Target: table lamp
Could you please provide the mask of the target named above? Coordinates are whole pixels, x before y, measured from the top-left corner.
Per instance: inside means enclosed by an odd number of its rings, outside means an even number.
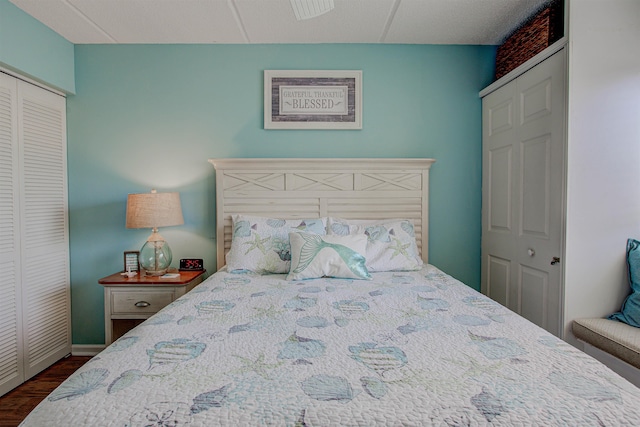
[[[168,244],[158,232],[158,227],[180,225],[184,223],[179,193],[175,192],[167,193],[157,193],[155,189],[149,193],[129,194],[127,199],[126,220],[126,228],[152,228],[152,234],[140,250],[139,259],[140,265],[145,271],[147,275],[157,276],[165,274],[169,267],[172,260],[172,253]]]

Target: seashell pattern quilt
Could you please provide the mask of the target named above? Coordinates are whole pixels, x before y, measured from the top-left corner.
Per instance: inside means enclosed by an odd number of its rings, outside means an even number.
[[[640,425],[640,390],[600,363],[429,264],[417,271],[372,273],[373,280],[318,279],[288,282],[283,274],[262,276],[219,272],[112,344],[55,389],[23,422],[23,426],[303,426],[636,426]]]

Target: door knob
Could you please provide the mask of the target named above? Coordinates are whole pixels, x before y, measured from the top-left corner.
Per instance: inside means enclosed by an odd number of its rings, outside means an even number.
[[[527,251],[529,256],[531,257],[535,256],[535,250],[530,248],[529,247],[528,251]]]
[[[555,265],[559,263],[560,262],[560,258],[558,257],[553,257],[551,263],[549,264],[554,265]]]

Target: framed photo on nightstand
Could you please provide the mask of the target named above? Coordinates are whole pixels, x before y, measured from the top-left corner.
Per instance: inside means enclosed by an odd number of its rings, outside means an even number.
[[[139,251],[124,251],[124,272],[135,272],[139,271]]]

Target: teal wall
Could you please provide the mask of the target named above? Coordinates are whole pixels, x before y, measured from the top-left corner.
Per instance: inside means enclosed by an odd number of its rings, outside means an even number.
[[[173,248],[175,260],[184,257],[203,257],[208,270],[215,270],[215,209],[214,170],[206,159],[234,157],[431,157],[438,159],[431,171],[430,216],[430,262],[474,288],[479,290],[480,274],[481,202],[481,103],[477,92],[491,82],[496,48],[488,46],[362,45],[82,45],[75,46],[75,75],[76,95],[68,97],[68,148],[73,344],[98,344],[104,342],[103,291],[97,280],[122,268],[123,251],[139,249],[151,231],[125,229],[126,194],[151,190],[180,191],[186,224],[160,230]],[[363,70],[363,129],[355,131],[263,130],[263,73],[264,69],[354,69]]]
[[[6,0],[0,0],[0,65],[67,93],[75,93],[74,64],[74,45]]]

